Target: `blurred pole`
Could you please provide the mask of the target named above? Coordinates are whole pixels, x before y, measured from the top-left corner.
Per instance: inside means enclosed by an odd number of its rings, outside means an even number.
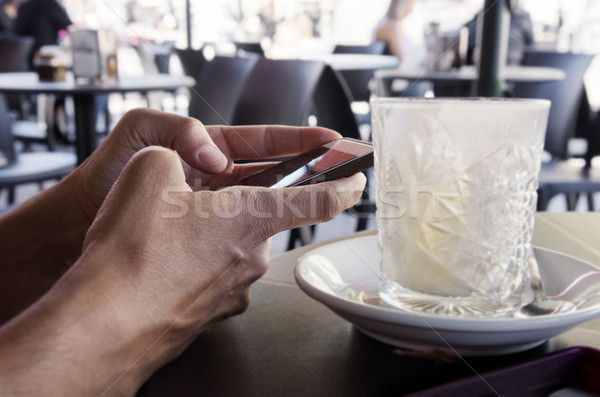
[[[186,28],[187,48],[190,49],[192,48],[192,40],[191,33],[192,29],[191,24],[191,7],[190,0],[186,0]]]
[[[503,92],[505,88],[503,78],[506,64],[509,34],[510,16],[508,5],[508,0],[485,0],[482,20],[483,24],[482,34],[479,70],[479,78],[477,88],[477,95],[485,97],[498,97],[503,96]]]

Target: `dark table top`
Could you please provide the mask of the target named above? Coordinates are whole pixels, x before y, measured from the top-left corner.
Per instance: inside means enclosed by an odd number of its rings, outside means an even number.
[[[564,348],[583,345],[600,348],[600,319],[589,321],[529,351],[494,357],[456,357],[449,363],[402,351],[366,336],[318,302],[304,294],[293,281],[293,268],[298,257],[317,245],[300,248],[272,258],[270,268],[266,275],[252,287],[252,302],[247,312],[218,324],[203,334],[177,359],[159,370],[138,393],[142,396],[187,395],[250,396],[374,396],[401,395],[524,361]],[[570,213],[558,214],[542,213],[537,215],[533,244],[575,255],[600,266],[600,250],[595,242],[600,232],[600,213]]]

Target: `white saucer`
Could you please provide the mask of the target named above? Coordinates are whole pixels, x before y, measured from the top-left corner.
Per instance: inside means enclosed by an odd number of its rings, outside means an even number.
[[[581,323],[600,316],[600,303],[596,302],[586,307],[565,313],[528,318],[461,318],[423,314],[391,308],[380,304],[378,288],[378,276],[380,256],[377,246],[377,236],[365,236],[324,245],[311,251],[300,258],[295,269],[296,281],[302,290],[368,335],[383,342],[400,347],[415,350],[443,349],[459,355],[488,355],[513,353],[535,347],[549,338],[560,334]],[[588,263],[564,254],[536,247],[535,252],[546,291],[550,295],[558,294],[580,275],[599,269]]]

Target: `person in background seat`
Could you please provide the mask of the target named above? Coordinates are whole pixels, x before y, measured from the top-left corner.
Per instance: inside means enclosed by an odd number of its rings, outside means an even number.
[[[0,34],[11,35],[15,18],[16,18],[19,5],[24,1],[22,0],[0,0]]]
[[[373,37],[375,41],[384,41],[387,45],[387,49],[391,55],[396,56],[401,63],[405,55],[406,38],[402,28],[402,22],[413,10],[416,0],[391,0],[386,14],[375,28]]]
[[[39,50],[42,46],[57,44],[58,40],[58,34],[60,30],[66,30],[72,23],[64,7],[55,0],[26,0],[19,8],[13,27],[13,33],[17,35],[34,37],[34,44],[31,59],[33,58],[33,54]]]
[[[519,1],[513,1],[511,7],[507,61],[507,65],[520,65],[523,63],[526,49],[534,45],[533,25],[530,14],[524,10]],[[469,35],[468,39],[467,64],[474,64],[474,52],[477,45],[477,30],[478,22],[481,18],[481,10],[468,22],[464,26],[468,28]]]

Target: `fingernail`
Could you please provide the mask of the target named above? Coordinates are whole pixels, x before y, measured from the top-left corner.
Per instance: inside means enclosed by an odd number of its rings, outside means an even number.
[[[200,161],[208,165],[218,164],[222,162],[226,161],[226,157],[219,149],[214,146],[210,145],[205,145],[198,153],[198,157]]]

